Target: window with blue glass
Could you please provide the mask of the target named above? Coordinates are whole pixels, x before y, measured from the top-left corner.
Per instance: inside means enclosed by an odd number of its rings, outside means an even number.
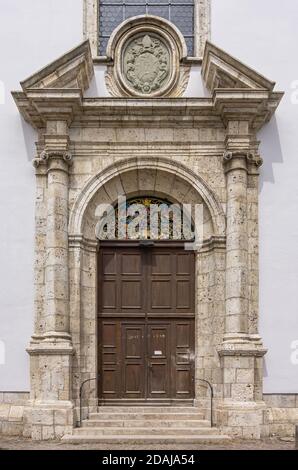
[[[181,32],[184,35],[188,50],[188,56],[194,56],[194,0],[99,0],[99,55],[105,55],[107,45],[109,38],[116,27],[125,20],[132,17],[145,14],[149,14],[161,17],[171,21]]]

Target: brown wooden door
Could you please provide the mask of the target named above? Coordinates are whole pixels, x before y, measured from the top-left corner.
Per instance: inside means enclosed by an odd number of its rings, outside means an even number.
[[[104,402],[115,401],[153,401],[191,400],[194,395],[194,254],[176,246],[170,246],[166,243],[146,250],[135,244],[125,246],[121,244],[102,247],[100,251],[98,269],[99,295],[98,299],[99,315],[99,398]]]

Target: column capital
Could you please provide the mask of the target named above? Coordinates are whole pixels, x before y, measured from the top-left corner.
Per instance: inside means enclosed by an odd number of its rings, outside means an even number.
[[[66,171],[73,163],[73,158],[71,152],[68,150],[45,149],[41,152],[39,157],[38,157],[33,160],[33,166],[37,169],[35,170],[40,170],[40,167],[43,167],[47,169],[53,169],[62,170]],[[52,161],[56,161],[56,165],[52,165]]]
[[[244,170],[248,172],[251,167],[256,167],[257,169],[262,165],[263,161],[258,152],[254,150],[244,150],[238,149],[240,150],[228,150],[224,152],[223,159],[223,163],[225,167],[225,171],[226,173],[233,170],[240,169]]]

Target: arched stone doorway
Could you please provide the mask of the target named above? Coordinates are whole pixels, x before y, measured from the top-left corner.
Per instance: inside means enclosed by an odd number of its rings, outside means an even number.
[[[210,371],[220,368],[216,347],[222,338],[224,331],[224,296],[225,218],[219,203],[204,181],[185,166],[167,159],[132,158],[128,160],[124,160],[108,168],[88,182],[74,204],[70,217],[69,231],[70,253],[71,317],[77,329],[71,331],[73,342],[77,345],[78,351],[74,358],[73,369],[73,396],[78,397],[79,386],[82,381],[97,375],[100,368],[98,350],[100,339],[98,335],[99,328],[98,313],[98,271],[97,260],[103,246],[96,238],[96,208],[103,203],[115,205],[119,194],[128,198],[150,194],[153,197],[164,198],[172,202],[202,205],[204,217],[203,232],[203,242],[199,251],[187,254],[194,259],[193,266],[189,272],[193,287],[191,306],[185,316],[181,315],[178,320],[185,320],[190,313],[186,328],[195,333],[190,353],[192,357],[191,372],[186,379],[193,381],[186,399],[195,400],[195,404],[203,406],[205,402],[206,390],[201,386],[199,378],[205,378],[206,362]],[[103,393],[99,388],[92,385],[87,395],[93,397],[88,403],[97,407],[97,397]],[[167,397],[172,400],[177,391],[172,390]],[[148,375],[144,378],[148,392]],[[173,253],[182,249],[172,246]],[[132,248],[140,253],[139,245]],[[121,337],[121,328],[118,324],[118,333]],[[144,331],[138,323],[138,331]],[[209,300],[216,299],[216,304]],[[215,322],[217,331],[213,330]],[[156,346],[155,351],[161,351]],[[161,327],[166,328],[166,323]]]

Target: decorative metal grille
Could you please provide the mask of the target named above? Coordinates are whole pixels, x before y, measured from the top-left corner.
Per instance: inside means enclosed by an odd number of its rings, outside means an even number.
[[[144,216],[137,227],[136,234],[133,238],[145,240],[150,239],[161,240],[165,239],[176,240],[192,240],[194,228],[188,214],[183,214],[183,206],[177,203],[172,203],[167,200],[149,196],[131,198],[125,202],[121,207],[121,211],[119,215],[120,209],[118,205],[114,208],[113,214],[108,215],[98,234],[98,239],[129,239],[129,224],[134,222],[135,217],[140,214],[139,209],[140,205],[144,211]],[[151,217],[153,209],[158,210],[157,219],[154,219],[157,223],[156,227],[152,226],[152,221]],[[113,222],[114,229],[112,234],[107,224]],[[119,222],[124,229],[119,230]],[[132,209],[132,215],[130,215],[130,209]]]
[[[188,56],[194,56],[194,0],[99,0],[99,55],[105,55],[107,45],[109,38],[116,27],[125,20],[132,17],[145,14],[150,14],[164,18],[172,22],[181,32],[185,38],[188,50]]]

